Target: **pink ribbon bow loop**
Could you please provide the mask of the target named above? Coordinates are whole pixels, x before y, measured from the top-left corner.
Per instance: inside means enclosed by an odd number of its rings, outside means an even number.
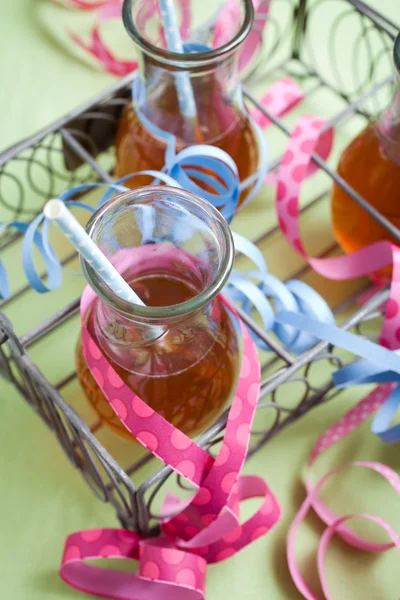
[[[204,559],[173,547],[166,539],[145,540],[138,534],[125,530],[111,529],[86,530],[72,534],[66,541],[60,574],[61,578],[69,585],[83,592],[102,597],[108,597],[117,600],[152,600],[158,598],[169,600],[202,600],[204,595],[206,564]],[[101,558],[139,560],[139,574],[135,574],[105,569],[84,562]]]
[[[61,578],[69,585],[81,591],[99,596],[111,597],[115,600],[154,600],[160,598],[164,600],[203,600],[205,596],[205,578],[207,564],[219,562],[227,559],[249,544],[267,533],[280,517],[280,507],[264,481],[257,476],[246,476],[239,479],[239,502],[248,498],[263,497],[264,501],[259,510],[244,525],[239,525],[237,519],[231,522],[230,532],[223,527],[217,533],[214,527],[214,543],[200,545],[199,535],[194,548],[187,548],[191,545],[177,540],[173,541],[165,535],[159,538],[145,539],[137,533],[122,529],[97,529],[78,532],[71,535],[66,540],[60,573]],[[115,559],[139,560],[139,575],[101,568],[86,563],[85,561],[106,558]],[[170,531],[167,523],[162,526],[163,531]],[[214,522],[202,531],[213,527]],[[167,499],[173,503],[174,499]]]
[[[163,523],[162,530],[173,542],[177,547],[190,551],[205,558],[208,564],[219,562],[232,556],[251,543],[268,532],[279,520],[281,513],[279,504],[264,480],[257,476],[241,476],[233,489],[227,506],[215,520],[213,514],[203,517],[203,529],[197,533],[186,513],[182,512],[174,518]],[[240,503],[251,498],[263,498],[263,503],[257,512],[243,524],[239,524],[239,511]],[[174,521],[187,523],[183,534],[189,539],[183,540],[177,536]]]

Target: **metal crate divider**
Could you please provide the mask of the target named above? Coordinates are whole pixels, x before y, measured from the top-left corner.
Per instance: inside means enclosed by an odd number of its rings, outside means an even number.
[[[157,531],[159,517],[151,508],[161,487],[173,473],[166,465],[136,488],[130,476],[153,457],[148,455],[126,469],[122,468],[94,435],[100,425],[89,427],[61,396],[62,389],[76,377],[75,372],[70,374],[52,387],[30,358],[28,352],[31,347],[77,314],[80,302],[77,298],[19,339],[5,314],[0,312],[0,373],[11,382],[54,433],[72,464],[78,468],[96,495],[103,501],[113,504],[122,525],[149,535]],[[129,76],[92,101],[35,135],[4,151],[0,156],[0,204],[8,213],[8,217],[28,219],[38,212],[45,201],[67,187],[94,179],[106,182],[112,182],[112,145],[122,108],[129,100]],[[382,81],[375,81],[375,66],[384,54],[390,63],[393,39],[397,31],[397,25],[360,0],[341,0],[341,11],[330,25],[329,44],[334,39],[337,29],[346,18],[357,18],[368,55],[368,36],[372,31],[380,40],[380,51],[370,65],[367,81],[354,93],[348,93],[338,77],[336,85],[324,78],[309,52],[309,39],[313,16],[322,4],[331,4],[333,0],[274,0],[286,8],[286,18],[276,19],[271,13],[266,45],[254,69],[247,75],[244,90],[247,101],[260,109],[285,136],[291,134],[283,119],[276,118],[260,104],[251,89],[252,85],[275,74],[297,75],[302,80],[312,80],[314,84],[308,92],[308,97],[320,89],[329,89],[346,103],[345,108],[330,118],[326,128],[339,126],[356,115],[371,121],[373,113],[365,104],[377,98],[382,90],[391,87],[394,77],[390,72]],[[279,342],[259,328],[252,318],[239,311],[245,324],[273,348],[272,358],[263,364],[263,377],[258,412],[267,411],[272,417],[272,425],[253,430],[249,457],[281,430],[316,406],[338,394],[329,381],[321,385],[313,385],[312,370],[318,362],[327,361],[333,370],[342,364],[340,353],[323,341],[300,356],[291,356]],[[381,308],[388,296],[388,290],[383,290],[374,296],[342,324],[343,328],[362,332],[363,324],[382,318]],[[400,232],[373,209],[321,158],[314,154],[313,159],[326,174],[346,191],[400,240]],[[284,384],[292,381],[303,382],[305,390],[295,406],[290,408],[279,402],[278,395]],[[221,439],[228,414],[224,415],[199,438],[199,443],[211,452]],[[0,251],[19,242],[19,235],[4,233],[0,240]],[[29,291],[28,286],[23,286],[0,306],[2,310]],[[303,212],[327,198],[328,189],[309,201]],[[282,40],[291,40],[287,55],[282,61],[279,56]],[[38,185],[34,172],[38,167],[45,172],[45,184]],[[3,193],[1,182],[8,180],[14,187],[14,194]],[[275,226],[255,241],[259,244],[278,232]],[[25,196],[36,197],[39,208],[26,207]],[[337,310],[338,314],[351,306],[357,298],[351,297]],[[12,169],[22,163],[26,168],[22,180]],[[73,252],[63,260],[67,265],[77,256]],[[293,277],[300,277],[308,271],[305,266]],[[178,482],[182,489],[188,489],[178,476]],[[272,168],[277,169],[280,157],[273,162]],[[269,69],[260,68],[263,61]],[[334,66],[335,55],[330,57]]]

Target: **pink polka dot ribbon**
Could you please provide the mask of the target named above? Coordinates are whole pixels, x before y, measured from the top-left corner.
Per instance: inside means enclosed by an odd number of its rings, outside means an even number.
[[[226,560],[246,545],[266,534],[279,515],[279,508],[265,483],[260,477],[246,476],[239,480],[239,501],[259,496],[264,497],[264,502],[258,512],[247,522],[222,535],[212,543],[190,550],[183,548],[177,540],[173,540],[166,534],[163,525],[163,537],[151,539],[145,539],[137,533],[122,529],[97,529],[78,532],[69,536],[66,541],[60,571],[61,578],[69,585],[80,591],[117,600],[202,600],[205,596],[205,580],[207,564]],[[127,573],[102,568],[85,562],[105,558],[115,558],[139,561],[139,574]]]
[[[380,338],[380,344],[390,349],[398,349],[400,342],[400,249],[387,241],[377,242],[350,255],[321,259],[308,256],[301,238],[298,207],[301,183],[318,168],[310,159],[313,152],[325,159],[329,156],[333,140],[333,130],[324,131],[325,120],[311,116],[302,116],[298,122],[291,136],[276,179],[277,186],[276,205],[280,228],[290,245],[320,274],[330,279],[345,280],[369,275],[389,265],[393,266],[390,294]],[[318,600],[317,596],[311,591],[301,574],[295,558],[295,538],[299,527],[311,507],[328,527],[321,539],[318,554],[318,570],[326,600],[330,599],[325,576],[325,555],[330,540],[335,533],[353,546],[366,551],[384,551],[394,547],[400,549],[399,535],[381,518],[369,514],[351,515],[339,518],[318,496],[318,492],[328,478],[338,471],[349,466],[358,466],[373,469],[382,475],[400,495],[400,476],[390,468],[377,462],[355,462],[332,470],[314,485],[308,471],[305,480],[307,496],[290,530],[287,553],[290,571],[294,581],[301,594],[309,600]],[[318,440],[311,454],[308,464],[309,469],[322,452],[350,434],[381,407],[385,400],[393,391],[395,384],[381,384],[326,431]],[[380,544],[371,542],[355,534],[345,523],[357,517],[375,521],[389,534],[392,543]]]
[[[324,159],[328,158],[333,142],[333,130],[324,131],[325,121],[321,118],[310,116],[303,116],[299,120],[290,138],[289,143],[276,178],[277,187],[276,208],[281,231],[289,243],[310,265],[315,271],[327,278],[337,280],[348,280],[370,275],[386,266],[393,265],[390,295],[380,339],[380,344],[388,348],[395,349],[400,346],[400,248],[386,241],[377,242],[352,254],[329,258],[313,258],[307,254],[301,236],[299,218],[299,199],[302,182],[309,176],[315,172],[318,167],[311,159],[313,151]],[[382,404],[387,395],[380,394]]]
[[[94,292],[87,286],[81,300],[82,347],[88,367],[116,414],[129,432],[146,448],[171,468],[194,484],[199,489],[176,516],[164,520],[162,524],[162,537],[154,541],[143,540],[137,534],[107,530],[96,533],[84,532],[74,534],[67,539],[61,571],[62,578],[73,587],[97,594],[103,589],[103,578],[112,577],[112,583],[106,585],[107,596],[118,599],[164,598],[171,594],[171,598],[193,599],[204,597],[204,575],[206,563],[217,562],[228,558],[269,531],[280,518],[280,507],[264,480],[255,476],[240,476],[249,446],[251,428],[258,400],[260,381],[260,366],[256,347],[246,328],[238,318],[233,306],[222,295],[219,300],[240,324],[243,350],[240,373],[221,446],[215,459],[182,432],[162,417],[130,390],[112,367],[86,328],[87,315],[96,299]],[[138,577],[106,572],[82,563],[84,559],[116,555],[128,558],[140,558],[140,572]],[[239,509],[241,501],[256,497],[262,498],[262,506],[249,520],[241,524],[239,518]],[[176,500],[169,498],[164,515],[176,507]],[[128,257],[125,252],[122,258],[126,267]],[[167,254],[164,248],[162,255],[165,260]],[[172,592],[171,583],[176,587]]]
[[[262,97],[259,102],[275,116],[282,117],[293,109],[297,104],[303,100],[304,96],[303,90],[289,77],[285,77],[274,83]],[[270,119],[260,111],[258,107],[255,106],[250,109],[249,114],[258,124],[261,128],[265,129],[272,124]]]

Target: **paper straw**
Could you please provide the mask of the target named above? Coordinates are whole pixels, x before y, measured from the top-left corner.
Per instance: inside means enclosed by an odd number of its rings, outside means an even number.
[[[70,242],[74,246],[78,252],[92,267],[117,296],[124,300],[140,305],[145,306],[141,300],[97,246],[61,200],[57,199],[53,199],[46,203],[44,210],[44,214],[47,219],[51,220]]]
[[[183,44],[180,35],[179,26],[175,9],[173,4],[173,0],[159,0],[160,11],[167,43],[168,49],[179,54],[184,52]],[[189,73],[183,72],[174,74],[178,95],[178,99],[181,112],[185,118],[193,121],[197,120],[197,110]]]

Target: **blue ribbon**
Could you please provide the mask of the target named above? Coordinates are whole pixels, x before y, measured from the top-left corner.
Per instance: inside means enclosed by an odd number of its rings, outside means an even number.
[[[276,320],[275,313],[285,310],[307,315],[314,315],[322,321],[331,324],[335,322],[333,314],[328,305],[318,293],[302,281],[292,280],[284,283],[269,273],[265,260],[260,250],[250,241],[237,233],[233,233],[236,250],[251,260],[258,269],[242,274],[234,270],[231,275],[226,290],[227,295],[234,301],[240,304],[245,312],[250,315],[255,310],[257,311],[262,323],[263,329],[268,332],[272,331],[288,351],[298,354],[303,352],[315,344],[316,340],[314,337],[282,324]],[[263,351],[270,351],[269,346],[255,334],[251,332],[256,343]],[[272,299],[274,308],[271,303]]]
[[[283,311],[275,318],[279,323],[292,326],[317,338],[328,342],[366,359],[338,370],[333,376],[334,385],[339,388],[346,388],[354,385],[392,383],[400,382],[400,351],[391,351],[375,343],[331,325],[327,325],[308,317]],[[386,399],[376,414],[371,427],[372,432],[379,436],[386,443],[400,442],[400,425],[390,426],[400,404],[400,388],[398,385]]]
[[[400,404],[400,389],[398,385],[393,392],[388,396],[383,404],[380,408],[375,416],[371,426],[371,431],[377,435],[386,443],[392,443],[400,441],[400,424],[391,427],[390,424],[398,409]]]
[[[61,270],[54,261],[55,254],[48,242],[44,243],[42,233],[35,230],[29,232],[30,224],[17,221],[13,221],[9,223],[0,225],[0,233],[8,228],[13,229],[20,233],[24,234],[24,241],[28,235],[28,243],[22,248],[22,257],[25,273],[31,286],[42,292],[58,288],[61,284]],[[36,273],[33,260],[33,246],[36,246],[45,264],[48,278],[48,286],[44,285],[41,280],[35,277]],[[3,299],[10,297],[10,289],[8,276],[4,264],[0,260],[0,298]],[[41,216],[40,214],[33,223],[37,222]]]

